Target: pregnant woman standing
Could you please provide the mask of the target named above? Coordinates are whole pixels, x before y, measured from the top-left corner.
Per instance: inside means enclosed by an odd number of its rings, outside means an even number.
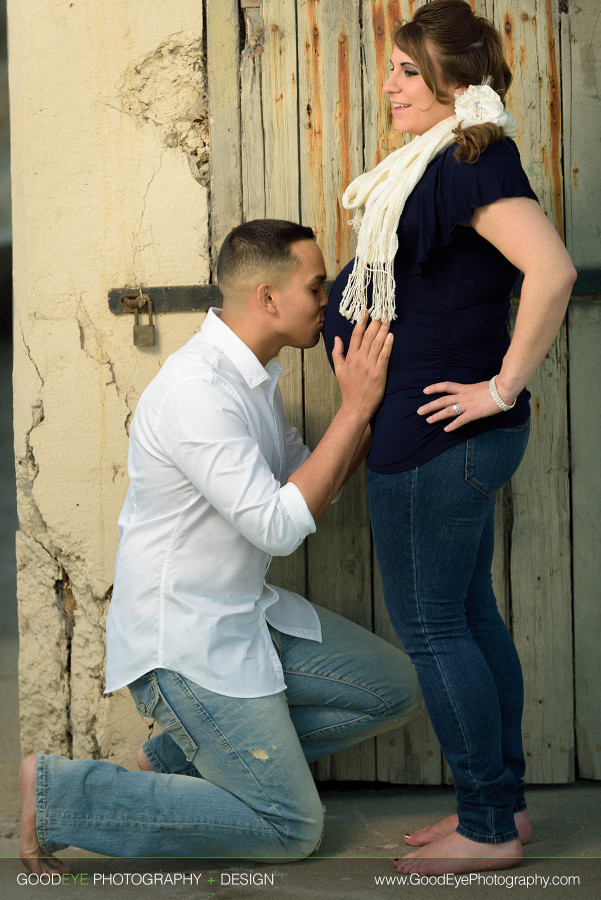
[[[368,309],[372,318],[390,320],[394,339],[385,398],[371,422],[372,442],[367,464],[370,515],[386,605],[392,624],[413,661],[432,724],[454,775],[458,814],[405,838],[415,849],[394,864],[398,871],[425,874],[475,871],[516,865],[531,834],[524,795],[524,757],[521,739],[523,685],[520,662],[510,634],[498,612],[491,579],[496,491],[514,474],[526,449],[529,427],[529,395],[525,387],[549,349],[564,317],[576,273],[562,242],[540,208],[522,167],[515,143],[516,123],[503,102],[511,81],[499,32],[486,20],[474,15],[465,0],[433,0],[396,32],[390,75],[383,88],[391,100],[394,129],[417,137],[349,186],[342,202],[355,213],[358,242],[357,257],[342,271],[331,291],[323,338],[330,355],[337,336],[348,347],[352,326]],[[525,275],[512,341],[507,332],[510,295],[519,271]]]

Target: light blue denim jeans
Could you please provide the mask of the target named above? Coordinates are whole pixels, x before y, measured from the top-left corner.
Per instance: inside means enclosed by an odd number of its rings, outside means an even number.
[[[71,845],[104,855],[121,857],[302,858],[312,853],[320,842],[324,812],[307,763],[405,723],[423,708],[413,667],[407,655],[359,626],[323,608],[315,607],[322,625],[323,644],[271,631],[281,659],[287,687],[286,693],[250,699],[233,698],[211,692],[170,670],[153,670],[129,686],[139,712],[159,722],[164,733],[144,746],[157,772],[130,771],[106,761],[70,760],[58,755],[37,755],[37,832],[42,850],[51,853]]]

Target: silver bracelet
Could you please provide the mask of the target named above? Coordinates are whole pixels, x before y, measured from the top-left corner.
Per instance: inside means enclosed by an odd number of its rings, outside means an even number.
[[[503,411],[507,411],[511,409],[515,406],[517,400],[517,396],[514,400],[513,403],[509,404],[505,403],[498,393],[495,382],[496,376],[494,376],[490,379],[489,386],[490,392],[493,399],[498,407]]]

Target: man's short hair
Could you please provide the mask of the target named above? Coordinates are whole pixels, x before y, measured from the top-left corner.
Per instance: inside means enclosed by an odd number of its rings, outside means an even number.
[[[288,221],[273,219],[256,219],[242,224],[233,229],[224,240],[217,260],[217,282],[223,284],[275,269],[281,270],[299,267],[300,262],[291,249],[291,245],[301,240],[316,240],[312,228]]]

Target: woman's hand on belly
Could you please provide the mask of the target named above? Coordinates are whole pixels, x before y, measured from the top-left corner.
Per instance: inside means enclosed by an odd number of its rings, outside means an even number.
[[[445,395],[420,407],[417,411],[419,415],[427,417],[426,421],[431,424],[447,419],[453,419],[451,423],[445,426],[444,430],[448,432],[453,431],[470,422],[502,412],[491,395],[489,382],[485,381],[473,384],[462,384],[451,382],[444,382],[430,385],[424,389],[424,394],[441,394]],[[513,398],[502,398],[507,402],[512,402]],[[459,407],[460,413],[458,414],[455,404]]]

